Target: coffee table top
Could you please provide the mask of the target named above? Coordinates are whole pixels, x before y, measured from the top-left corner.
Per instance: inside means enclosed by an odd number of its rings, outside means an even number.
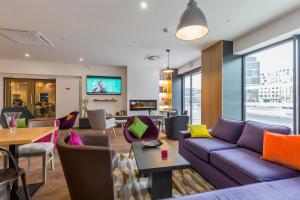
[[[141,173],[150,173],[157,172],[170,171],[174,170],[187,168],[190,167],[190,163],[183,158],[178,152],[165,141],[164,140],[161,146],[153,148],[146,147],[145,148],[141,142],[132,142],[132,146],[136,161],[138,169]],[[167,150],[168,152],[168,157],[165,161],[161,157],[161,150]]]

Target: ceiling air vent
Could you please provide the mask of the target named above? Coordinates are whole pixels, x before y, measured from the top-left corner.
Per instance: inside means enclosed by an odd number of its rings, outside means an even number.
[[[14,42],[19,44],[34,45],[47,46],[51,47],[55,47],[55,46],[51,41],[47,39],[45,35],[38,31],[34,31],[18,30],[10,29],[0,28],[0,35],[1,35],[7,39]]]
[[[153,61],[158,60],[162,59],[161,58],[161,56],[159,55],[155,55],[147,54],[144,59],[147,60]]]

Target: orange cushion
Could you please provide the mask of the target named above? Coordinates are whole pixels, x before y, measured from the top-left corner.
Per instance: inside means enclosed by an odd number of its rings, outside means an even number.
[[[67,121],[71,120],[73,117],[73,115],[72,114],[68,114],[67,117]]]
[[[273,133],[266,130],[265,129],[264,133],[263,154],[262,159],[277,163],[297,170],[300,170],[300,135],[285,135]]]

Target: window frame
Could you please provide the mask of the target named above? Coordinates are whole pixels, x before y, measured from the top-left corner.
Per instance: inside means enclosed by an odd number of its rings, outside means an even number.
[[[299,73],[300,71],[300,65],[299,61],[300,55],[300,47],[299,43],[300,39],[300,35],[297,36],[294,36],[267,46],[254,50],[242,55],[242,120],[246,121],[246,105],[245,101],[246,97],[246,60],[245,58],[250,55],[259,52],[263,51],[279,46],[289,42],[293,42],[293,126],[292,131],[295,132],[299,132],[300,117],[299,116],[299,105],[298,105],[300,90],[300,86],[298,89],[296,84],[300,83],[299,79],[300,75]]]
[[[185,109],[185,77],[190,77],[190,92],[189,90],[190,97],[190,113],[188,114],[189,116],[189,123],[193,124],[192,123],[193,118],[192,115],[192,90],[193,86],[192,83],[192,79],[193,75],[200,74],[201,76],[201,69],[200,67],[196,69],[188,72],[182,75],[182,110],[184,113]],[[201,119],[201,116],[200,117]]]

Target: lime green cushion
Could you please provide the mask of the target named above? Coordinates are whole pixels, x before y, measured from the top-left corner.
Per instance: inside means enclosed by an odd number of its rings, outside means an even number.
[[[189,130],[191,134],[191,137],[194,138],[212,138],[212,137],[209,133],[207,128],[206,125],[188,125]]]
[[[26,119],[24,118],[19,118],[21,119],[17,119],[17,128],[26,128]]]
[[[138,138],[142,138],[142,137],[148,128],[148,124],[147,126],[143,121],[141,121],[139,117],[134,117],[134,119],[130,126],[128,127],[128,131],[133,135]]]

